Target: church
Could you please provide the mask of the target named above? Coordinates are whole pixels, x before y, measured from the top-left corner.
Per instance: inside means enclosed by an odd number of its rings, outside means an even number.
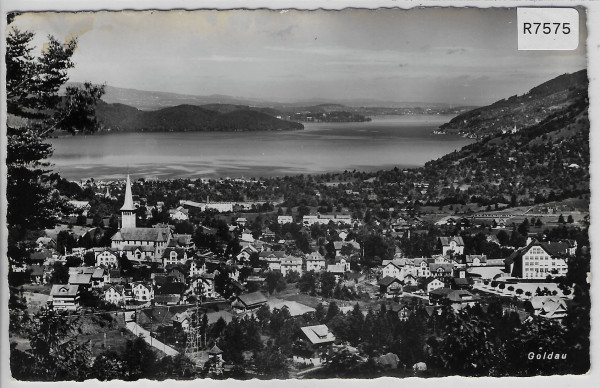
[[[172,232],[170,228],[140,228],[136,226],[136,210],[133,201],[130,178],[128,174],[127,178],[124,203],[120,210],[121,216],[121,228],[111,237],[111,249],[125,253],[128,259],[139,262],[147,262],[160,259],[173,236]]]

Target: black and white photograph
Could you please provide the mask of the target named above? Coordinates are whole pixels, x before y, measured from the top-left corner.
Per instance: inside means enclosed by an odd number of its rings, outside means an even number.
[[[591,310],[593,237],[591,176],[593,111],[590,84],[597,81],[589,54],[600,47],[587,39],[600,8],[585,1],[552,7],[552,3],[453,7],[451,3],[340,7],[335,9],[282,5],[223,8],[197,6],[188,9],[154,8],[31,7],[14,1],[3,7],[2,203],[1,216],[3,382],[101,382],[227,380],[243,385],[265,380],[397,379],[417,378],[442,383],[449,376],[478,377],[589,376],[592,371]]]

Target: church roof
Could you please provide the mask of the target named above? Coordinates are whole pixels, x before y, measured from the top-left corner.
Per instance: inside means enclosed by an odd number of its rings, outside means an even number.
[[[170,230],[169,228],[121,228],[119,232],[113,236],[113,240],[132,241],[156,241],[165,242],[169,240]]]
[[[128,174],[127,176],[126,187],[124,204],[123,205],[120,210],[123,211],[134,211],[137,209],[134,207],[131,188],[130,178]]]

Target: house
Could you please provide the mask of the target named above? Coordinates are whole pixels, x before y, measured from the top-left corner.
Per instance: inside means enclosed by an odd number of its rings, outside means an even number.
[[[464,253],[464,242],[462,237],[438,237],[438,248],[442,248],[442,253],[445,257],[449,252],[459,255]]]
[[[190,283],[190,287],[192,294],[196,295],[200,295],[205,298],[213,299],[219,297],[215,290],[215,275],[206,273],[196,277],[193,277]]]
[[[393,298],[402,294],[403,287],[401,281],[394,277],[387,276],[379,280],[380,291],[380,295],[388,299]]]
[[[300,276],[303,273],[302,268],[303,263],[302,258],[298,257],[286,257],[280,260],[280,270],[283,276],[285,276],[292,271],[297,272]]]
[[[459,310],[466,306],[472,307],[478,302],[480,298],[465,290],[454,290],[447,288],[441,288],[433,290],[429,293],[429,300],[431,305],[439,305],[449,303],[455,310]]]
[[[65,284],[56,284],[52,286],[49,301],[53,309],[61,311],[76,311],[79,307],[80,291],[78,285]]]
[[[48,248],[51,249],[56,249],[56,241],[50,237],[39,237],[36,241],[37,246],[38,244],[38,249]]]
[[[533,296],[527,303],[526,301],[526,306],[528,309],[533,311],[534,315],[550,319],[557,319],[564,318],[567,313],[567,308],[566,303],[564,299],[558,297],[544,296]]]
[[[92,286],[92,274],[90,273],[71,273],[69,276],[68,285],[73,285],[80,286],[81,291],[86,290],[90,290]]]
[[[451,277],[454,267],[454,265],[450,263],[430,263],[429,265],[429,269],[431,276],[440,278]]]
[[[471,289],[474,283],[474,281],[472,277],[455,277],[450,280],[450,285],[452,289],[461,290],[466,290]]]
[[[104,300],[109,303],[119,306],[125,303],[124,296],[125,292],[124,290],[124,286],[120,285],[111,285],[105,287],[104,296]]]
[[[30,280],[32,283],[39,284],[45,284],[47,283],[46,278],[46,271],[44,266],[40,265],[30,265],[26,267],[30,274]]]
[[[154,299],[154,292],[153,288],[150,284],[146,284],[142,282],[136,282],[131,285],[132,295],[133,293],[133,299],[137,302],[148,303]]]
[[[335,341],[335,337],[326,325],[316,325],[312,326],[301,327],[301,330],[305,337],[310,343],[313,346],[323,347],[331,344]]]
[[[487,262],[487,256],[485,255],[465,255],[465,261],[466,265],[470,267],[485,266]]]
[[[402,321],[407,321],[410,316],[413,312],[413,308],[407,304],[401,304],[397,312],[399,320]]]
[[[186,278],[186,274],[184,271],[184,269],[178,266],[174,266],[169,268],[168,268],[166,272],[168,278],[170,278],[173,282],[184,283],[185,283]]]
[[[334,259],[334,263],[337,265],[341,265],[344,267],[344,271],[347,272],[351,271],[350,270],[350,266],[351,266],[350,262],[347,257],[341,256],[339,256]]]
[[[429,278],[425,283],[425,288],[427,292],[428,293],[432,292],[431,291],[445,287],[445,283],[440,280],[441,279],[435,278]]]
[[[184,331],[188,329],[190,325],[191,321],[190,315],[189,315],[187,311],[186,311],[175,314],[171,319],[174,329],[175,327],[183,329]]]
[[[195,248],[195,244],[192,238],[192,235],[188,234],[173,234],[173,237],[170,242],[168,246],[173,247],[177,247],[182,248],[189,252],[193,250]]]
[[[236,219],[235,222],[239,228],[244,228],[248,222],[248,220],[247,219],[243,217],[240,217]]]
[[[293,223],[293,217],[290,215],[279,215],[277,218],[277,223],[280,224]]]
[[[189,262],[189,276],[192,277],[199,276],[207,272],[206,263],[199,260],[192,260],[190,261]]]
[[[533,241],[521,250],[514,253],[505,260],[506,270],[514,277],[528,279],[545,279],[549,276],[553,277],[566,276],[568,267],[567,261],[570,253],[570,248],[569,244],[562,242],[543,242]]]
[[[412,274],[413,273],[409,273],[405,276],[404,277],[403,282],[405,286],[416,286],[418,285],[418,281],[417,277]]]
[[[255,292],[247,294],[238,295],[232,303],[232,308],[239,312],[246,312],[251,311],[257,309],[263,305],[267,303],[267,298],[260,292]]]
[[[318,216],[316,215],[304,215],[302,221],[303,225],[307,226],[311,226],[319,222]]]
[[[95,248],[97,249],[93,249],[94,255],[95,253],[96,266],[102,266],[106,268],[117,268],[119,265],[118,257],[116,252],[108,248],[99,248],[101,249]]]
[[[101,267],[85,267],[82,271],[83,274],[91,274],[91,287],[97,289],[103,288],[105,280],[105,269]]]
[[[312,271],[316,272],[320,272],[326,268],[326,262],[324,257],[318,252],[312,252],[307,255],[305,262],[306,264],[306,271],[308,272]]]
[[[419,278],[426,278],[431,276],[431,274],[428,260],[424,258],[417,258],[411,260],[412,264],[412,266],[416,271],[415,277],[416,276]]]
[[[396,278],[402,280],[404,277],[404,267],[407,262],[403,259],[397,259],[393,260],[383,260],[382,264],[383,268],[382,269],[382,277],[391,277]]]
[[[328,265],[326,271],[335,275],[336,281],[336,282],[340,280],[344,275],[346,271],[346,266],[342,264],[335,264],[331,265],[332,264]]]
[[[169,265],[185,264],[188,259],[187,252],[184,248],[174,247],[169,247],[165,249],[165,250],[161,258],[163,263],[163,266],[166,267]]]
[[[268,266],[269,270],[281,270],[281,260],[286,256],[284,251],[264,251],[259,253],[259,260],[266,262],[267,266]]]
[[[186,285],[183,283],[166,283],[157,289],[153,298],[156,304],[167,305],[172,305],[179,304],[183,301],[186,290]]]
[[[180,206],[175,209],[170,209],[169,212],[169,216],[171,220],[180,221],[190,220],[189,219],[189,210],[183,207],[184,206]]]
[[[246,245],[248,246],[244,247],[236,257],[236,260],[241,263],[249,263],[250,261],[250,257],[254,254],[258,253],[258,250],[252,245]]]

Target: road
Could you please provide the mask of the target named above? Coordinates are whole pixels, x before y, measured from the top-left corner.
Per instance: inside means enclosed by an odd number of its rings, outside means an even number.
[[[149,344],[157,349],[162,351],[166,354],[170,356],[174,356],[180,354],[176,350],[157,340],[157,339],[150,336],[150,332],[134,322],[127,322],[126,325],[127,329],[137,336],[142,335],[143,339]]]

